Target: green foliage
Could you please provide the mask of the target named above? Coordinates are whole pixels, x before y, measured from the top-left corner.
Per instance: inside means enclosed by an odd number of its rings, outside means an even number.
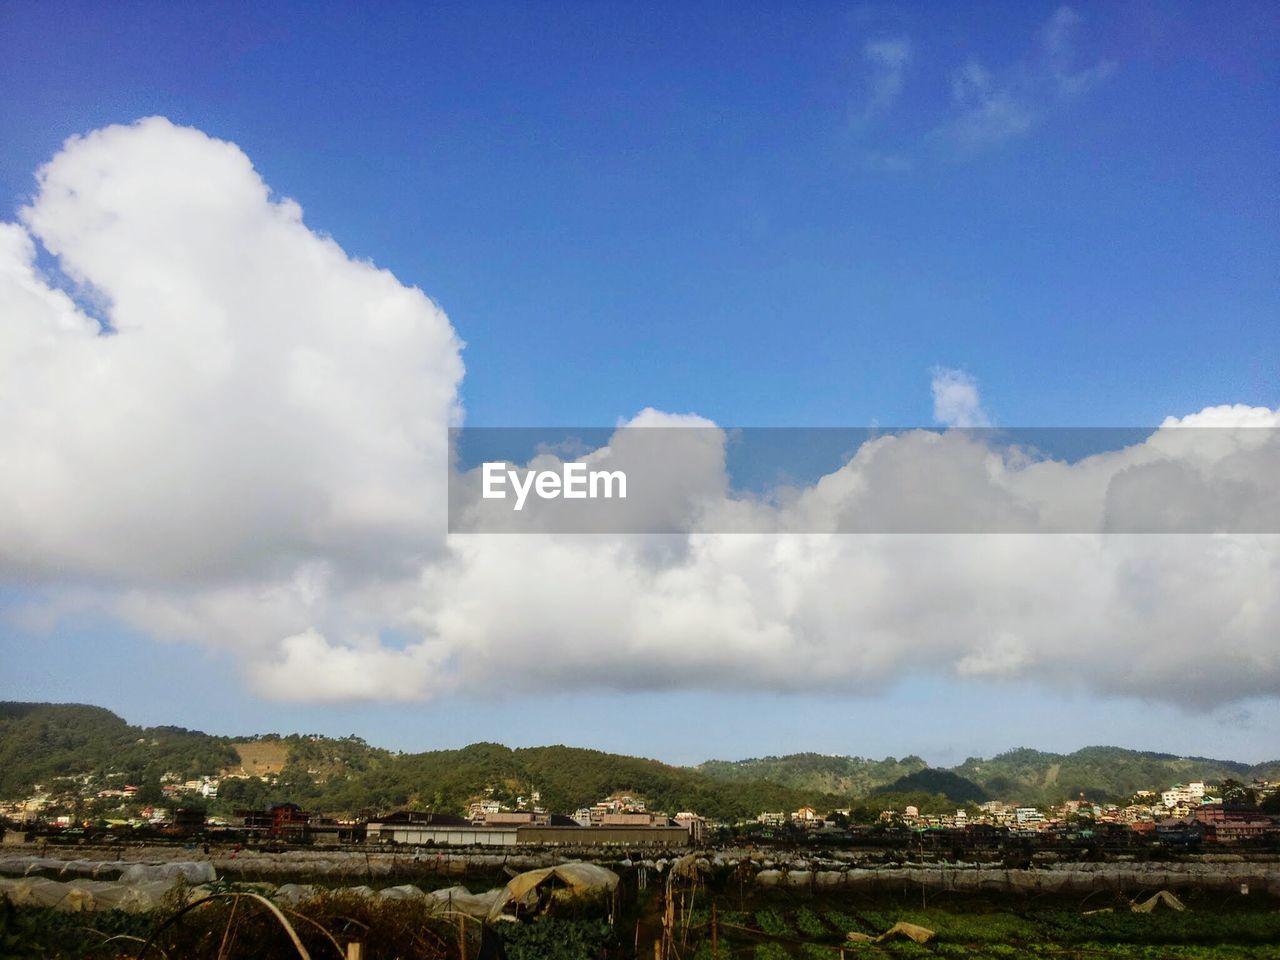
[[[1193,779],[1250,781],[1256,777],[1280,777],[1280,762],[1255,766],[1095,746],[1064,756],[1020,748],[987,760],[973,758],[951,771],[931,769],[918,757],[867,759],[806,753],[733,762],[709,761],[695,768],[675,767],[653,760],[562,746],[511,749],[496,743],[478,743],[459,749],[398,755],[369,745],[359,738],[269,734],[237,739],[281,744],[288,761],[275,779],[224,779],[209,812],[222,815],[288,800],[313,810],[335,814],[374,813],[403,807],[461,814],[469,800],[488,795],[507,803],[538,790],[544,808],[565,813],[614,793],[627,792],[644,797],[650,808],[673,814],[684,809],[729,822],[753,818],[763,810],[793,810],[808,804],[823,812],[852,804],[854,822],[873,822],[882,809],[915,805],[924,813],[950,813],[957,806],[989,797],[1045,805],[1084,794],[1091,799],[1123,799],[1136,791]],[[72,704],[0,703],[0,799],[22,798],[38,783],[55,793],[86,794],[106,786],[140,785],[139,801],[157,802],[162,774],[190,779],[240,765],[234,739],[166,726],[147,728],[130,725],[104,708]],[[79,814],[107,816],[121,805],[92,801],[80,808],[68,799],[67,808]],[[1265,800],[1274,811],[1280,799]]]
[[[838,798],[762,780],[745,783],[729,784],[689,768],[674,767],[655,760],[619,756],[598,751],[558,746],[521,749],[513,752],[532,782],[538,785],[548,808],[570,811],[616,792],[628,791],[645,797],[650,807],[673,814],[681,810],[694,810],[708,817],[730,820],[751,817],[766,809],[795,809],[807,803],[827,807],[838,804]]]
[[[886,792],[874,794],[853,810],[855,822],[866,823],[875,822],[881,810],[893,810],[901,812],[908,806],[915,806],[922,815],[934,815],[953,814],[960,804],[956,801],[942,794],[918,792],[906,793],[894,793]]]
[[[704,762],[696,770],[717,779],[743,783],[765,780],[798,790],[847,797],[864,796],[898,779],[926,768],[925,762],[919,757],[909,756],[900,760],[893,757],[877,760],[855,757],[831,756],[813,753],[801,753],[782,757],[769,757],[730,762],[715,760]]]
[[[834,803],[836,798],[820,797],[767,782],[735,785],[716,780],[688,768],[673,767],[656,761],[561,746],[513,749],[494,743],[478,743],[459,749],[380,757],[362,770],[355,768],[317,784],[307,775],[291,783],[288,774],[298,766],[292,761],[273,789],[249,785],[231,789],[251,792],[262,801],[287,798],[333,812],[355,812],[365,808],[384,810],[402,807],[460,814],[468,801],[492,791],[492,796],[509,801],[539,791],[544,808],[567,813],[615,793],[625,792],[644,797],[650,808],[672,813],[688,809],[716,818],[735,819],[753,816],[762,809],[793,809],[805,803]]]
[[[954,769],[955,773],[980,785],[991,795],[1003,800],[1048,806],[1082,794],[1092,801],[1127,799],[1140,789],[1153,789],[1196,779],[1217,782],[1232,778],[1246,782],[1256,778],[1264,778],[1278,766],[1276,762],[1251,766],[1235,762],[1130,750],[1113,747],[1088,747],[1067,755],[1048,753],[1026,748],[1012,750],[990,759],[970,758]]]
[[[111,958],[132,954],[124,950],[130,942],[112,937],[147,937],[154,921],[149,916],[113,911],[93,915],[92,923],[87,923],[84,915],[59,911],[48,907],[13,907],[5,897],[0,897],[0,957],[10,960],[81,960],[94,957]]]
[[[835,909],[830,909],[825,911],[824,915],[828,924],[836,930],[846,933],[861,930],[861,925],[857,919],[848,913]]]
[[[1255,804],[1257,800],[1257,794],[1255,790],[1232,778],[1222,780],[1218,792],[1223,802],[1231,804]]]
[[[294,742],[290,737],[290,761],[273,784],[257,778],[223,780],[214,810],[223,811],[259,807],[289,799],[306,807],[340,814],[408,808],[460,814],[470,800],[486,795],[509,803],[538,791],[544,808],[566,813],[618,792],[644,797],[650,808],[674,813],[688,808],[714,818],[733,819],[752,817],[762,809],[794,809],[806,803],[836,804],[837,798],[823,797],[769,783],[729,784],[683,768],[649,760],[561,746],[511,749],[499,744],[479,743],[458,749],[395,755],[369,748],[367,757],[342,755],[360,749],[349,741]]]
[[[946,770],[928,768],[900,778],[878,793],[894,794],[921,793],[943,796],[951,801],[951,805],[971,803],[978,804],[991,799],[984,789],[973,781]]]
[[[86,775],[104,783],[114,777],[118,786],[125,782],[157,784],[161,773],[172,771],[186,778],[217,770],[236,759],[229,740],[175,727],[143,728],[129,725],[106,709],[88,705],[0,702],[0,797],[24,796],[35,783],[50,788],[58,778]]]
[[[809,943],[803,946],[799,955],[809,960],[834,960],[839,957],[839,953],[838,948],[830,945],[822,945]]]
[[[777,910],[771,908],[757,911],[755,915],[756,923],[763,932],[772,936],[789,937],[794,936],[794,932],[783,917]]]
[[[824,924],[818,914],[808,907],[804,907],[797,911],[794,917],[795,924],[800,933],[807,937],[824,938],[830,934],[828,927]]]
[[[1262,901],[1224,903],[1216,893],[1189,898],[1189,911],[1133,914],[1118,903],[1116,912],[1084,915],[1077,902],[956,898],[924,910],[916,900],[896,898],[798,899],[783,892],[755,904],[755,933],[732,929],[746,918],[728,909],[721,910],[720,958],[751,957],[766,959],[835,957],[841,945],[850,957],[926,957],[974,960],[1036,956],[1086,957],[1110,960],[1181,958],[1188,960],[1250,960],[1280,956],[1280,915]],[[339,890],[305,902],[287,913],[313,957],[335,955],[321,928],[340,938],[359,930],[368,960],[457,960],[458,928],[451,920],[431,914],[425,903],[358,897]],[[111,937],[147,938],[178,904],[148,916],[110,912],[71,915],[46,908],[13,908],[0,897],[0,958],[64,960],[134,956],[138,941]],[[159,940],[169,957],[215,960],[229,925],[233,929],[225,955],[245,960],[293,955],[277,921],[253,902],[243,899],[233,912],[230,902],[216,897],[164,929]],[[496,926],[511,960],[601,960],[630,956],[629,925],[620,936],[601,920],[550,916],[534,922]],[[845,931],[879,934],[901,919],[936,931],[936,938],[925,946],[898,940],[877,944],[844,944]],[[710,940],[705,937],[682,956],[711,960]],[[476,956],[476,928],[470,925],[468,956]]]
[[[824,909],[820,900],[786,909],[787,897],[779,894],[774,906],[756,909],[756,927],[779,938],[767,944],[772,948],[768,956],[833,957],[841,946],[849,957],[938,957],[973,960],[1035,956],[1094,957],[1104,960],[1171,958],[1231,960],[1280,956],[1280,916],[1260,901],[1225,909],[1218,897],[1209,894],[1184,913],[1133,914],[1121,906],[1115,912],[1085,916],[1076,904],[1030,905],[1024,900],[958,899],[927,909],[897,898],[857,899],[857,907]],[[905,920],[936,931],[936,938],[925,946],[898,940],[877,944],[845,943],[846,931],[876,935]],[[722,926],[721,957],[760,956],[761,935],[744,935]],[[797,945],[787,919],[807,942]],[[819,930],[823,916],[830,930]],[[700,946],[697,957],[711,956]]]
[[[600,921],[574,920],[548,917],[539,921],[525,924],[500,924],[496,928],[502,939],[509,960],[593,960],[606,956],[615,943],[613,931],[606,923]]]

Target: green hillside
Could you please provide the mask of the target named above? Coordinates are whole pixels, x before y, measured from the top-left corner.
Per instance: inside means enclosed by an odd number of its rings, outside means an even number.
[[[1273,763],[1250,765],[1230,761],[1128,750],[1121,747],[1087,747],[1070,754],[1055,754],[1024,748],[1008,751],[989,759],[971,758],[955,768],[954,772],[978,784],[992,796],[1027,803],[1053,803],[1083,795],[1092,800],[1121,800],[1142,789],[1157,789],[1194,779],[1216,782],[1230,778],[1247,781],[1257,777],[1275,777],[1277,764]]]
[[[86,705],[0,702],[0,797],[10,797],[23,793],[36,783],[47,784],[55,778],[88,775],[102,778],[115,772],[135,783],[169,770],[186,777],[222,768],[236,757],[229,740],[175,727],[134,727],[104,708]]]
[[[833,756],[814,753],[800,753],[783,757],[768,757],[736,761],[711,760],[700,765],[697,770],[714,778],[738,783],[764,779],[803,791],[812,791],[848,797],[862,797],[882,788],[900,778],[926,769],[927,765],[920,757],[908,756],[900,760],[893,757],[877,760],[848,756]]]
[[[980,785],[951,771],[929,768],[900,778],[877,793],[892,795],[922,793],[941,796],[955,804],[979,804],[992,798]]]
[[[650,808],[672,813],[689,809],[717,819],[753,816],[763,809],[794,809],[808,801],[836,805],[838,798],[761,781],[731,785],[706,776],[692,769],[672,766],[657,761],[562,746],[511,749],[498,744],[478,743],[459,749],[396,756],[365,773],[328,784],[315,797],[317,804],[329,803],[348,810],[368,806],[383,808],[406,806],[450,812],[462,811],[467,801],[490,790],[495,798],[509,802],[537,791],[545,808],[557,812],[569,812],[619,792],[645,797]]]
[[[806,754],[679,767],[652,760],[564,746],[512,749],[496,743],[476,743],[460,749],[401,754],[374,747],[357,737],[335,738],[303,734],[225,738],[174,727],[137,727],[101,707],[71,704],[0,703],[0,800],[26,797],[36,783],[55,793],[76,792],[91,800],[101,786],[141,785],[139,800],[159,800],[162,775],[186,779],[248,769],[269,769],[276,777],[223,778],[214,813],[288,800],[329,813],[375,812],[404,807],[460,813],[471,799],[486,795],[509,803],[538,791],[543,807],[565,813],[619,792],[643,796],[651,808],[671,813],[689,809],[716,819],[733,820],[810,805],[822,811],[849,806],[876,810],[906,796],[940,809],[989,799],[1045,805],[1084,794],[1091,799],[1123,800],[1139,789],[1160,789],[1190,779],[1280,779],[1280,762],[1255,765],[1094,746],[1066,755],[1019,748],[989,759],[971,758],[952,770],[932,769],[920,757],[873,759]]]
[[[944,797],[959,803],[994,799],[1040,805],[1078,798],[1082,792],[1089,800],[1125,800],[1141,789],[1160,789],[1196,778],[1216,783],[1229,778],[1247,782],[1256,779],[1280,780],[1280,760],[1253,765],[1229,761],[1131,750],[1115,747],[1087,747],[1070,754],[1055,754],[1021,747],[990,758],[971,758],[949,770],[930,769],[920,757],[888,758],[882,761],[806,753],[733,762],[709,761],[696,769],[719,779],[745,783],[758,776],[802,790],[817,789],[854,799],[922,794]]]
[[[693,770],[656,761],[563,746],[511,749],[500,744],[478,743],[459,749],[400,755],[376,748],[355,737],[338,739],[307,735],[226,738],[175,728],[134,727],[106,709],[91,706],[0,703],[0,798],[24,797],[37,782],[47,789],[71,788],[55,778],[82,777],[92,786],[142,784],[144,799],[157,799],[162,774],[175,773],[184,779],[240,767],[235,742],[278,743],[289,758],[273,783],[256,777],[223,779],[213,811],[225,812],[287,800],[328,812],[384,811],[402,806],[459,813],[469,800],[485,794],[509,802],[538,790],[544,807],[566,813],[620,791],[645,797],[650,807],[671,813],[691,809],[708,816],[734,819],[754,815],[763,809],[788,810],[807,804],[838,806],[842,797],[757,780],[730,784]]]

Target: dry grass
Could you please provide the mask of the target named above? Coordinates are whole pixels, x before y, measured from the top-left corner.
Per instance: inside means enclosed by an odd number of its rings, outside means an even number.
[[[224,893],[176,909],[158,922],[147,942],[128,955],[139,960],[189,959],[195,960],[271,960],[293,956],[305,960],[346,957],[346,945],[354,940],[364,944],[364,956],[370,960],[397,958],[401,960],[449,960],[460,956],[457,921],[439,915],[417,901],[387,901],[339,893],[325,894],[288,909],[252,893]],[[464,934],[474,942],[479,931],[467,929]]]
[[[288,745],[278,741],[257,741],[255,742],[237,742],[232,745],[241,760],[239,766],[231,766],[223,770],[223,775],[245,775],[255,777],[280,774],[288,761]]]

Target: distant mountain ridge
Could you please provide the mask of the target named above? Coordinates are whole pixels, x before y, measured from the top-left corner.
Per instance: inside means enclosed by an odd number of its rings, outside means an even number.
[[[955,768],[954,772],[981,785],[994,796],[1017,795],[1031,802],[1048,802],[1050,798],[1074,799],[1081,795],[1093,801],[1128,797],[1143,789],[1156,789],[1196,779],[1217,782],[1224,780],[1280,779],[1280,760],[1251,765],[1238,762],[1102,746],[1089,746],[1068,754],[1055,754],[1024,748],[1007,751],[990,759],[970,758]]]
[[[11,702],[0,702],[0,797],[11,798],[17,792],[53,778],[84,774],[107,763],[126,771],[143,770],[149,765],[162,765],[183,774],[220,769],[235,760],[229,739],[169,726],[146,728],[132,726],[106,708],[88,705]]]
[[[689,809],[720,820],[752,817],[764,810],[783,811],[806,805],[828,810],[878,798],[931,797],[960,805],[991,798],[1027,804],[1049,804],[1076,797],[1122,800],[1140,789],[1159,789],[1192,779],[1280,779],[1280,761],[1256,764],[1091,746],[1066,755],[1019,748],[988,759],[974,757],[949,770],[930,768],[920,756],[877,759],[807,753],[733,761],[710,760],[695,767],[679,767],[652,760],[563,745],[513,749],[492,742],[406,755],[377,748],[356,737],[338,738],[296,734],[223,737],[171,726],[137,727],[104,708],[86,705],[0,702],[0,799],[15,799],[59,777],[80,777],[95,785],[140,784],[158,798],[162,773],[186,778],[270,768],[275,782],[252,777],[223,780],[218,806],[257,806],[285,798],[332,813],[405,807],[460,812],[469,800],[486,795],[507,803],[538,793],[543,807],[565,813],[615,793],[630,792],[669,813]],[[270,755],[270,764],[255,758]]]
[[[925,770],[929,766],[922,758],[910,756],[899,759],[892,757],[876,760],[853,756],[835,756],[812,753],[801,753],[780,757],[773,756],[736,761],[710,760],[694,768],[714,778],[736,782],[765,779],[798,789],[852,796],[864,796],[901,778]]]
[[[1085,795],[1090,800],[1121,800],[1143,789],[1159,790],[1180,782],[1199,779],[1217,782],[1229,778],[1246,782],[1255,779],[1280,780],[1280,760],[1256,764],[1092,745],[1066,755],[1020,747],[989,758],[971,758],[948,770],[930,768],[918,757],[872,761],[854,757],[831,757],[809,753],[732,762],[712,760],[697,767],[710,775],[732,780],[758,772],[783,785],[807,788],[843,775],[853,797],[874,793],[895,794],[922,792],[940,793],[956,801],[981,802],[978,798],[1003,799],[1032,804],[1055,803]]]
[[[929,768],[900,778],[885,788],[884,792],[890,794],[906,794],[921,793],[944,796],[958,803],[979,804],[991,799],[991,795],[980,785],[951,771]]]
[[[166,773],[183,780],[224,775],[214,807],[222,811],[288,800],[325,812],[381,811],[403,807],[460,813],[470,800],[487,797],[509,804],[537,793],[543,806],[555,812],[569,812],[619,792],[645,797],[650,807],[672,813],[688,809],[725,820],[753,816],[762,810],[793,810],[807,803],[828,809],[841,803],[840,796],[781,785],[758,778],[739,784],[725,783],[688,768],[593,750],[560,746],[513,749],[495,743],[477,743],[458,749],[401,754],[374,747],[355,737],[333,738],[311,735],[224,737],[173,727],[135,727],[105,708],[75,704],[0,703],[0,800],[25,798],[34,785],[69,787],[63,778],[82,778],[81,792],[91,797],[101,787],[139,786],[138,801],[160,802]],[[273,778],[225,776],[269,769]]]

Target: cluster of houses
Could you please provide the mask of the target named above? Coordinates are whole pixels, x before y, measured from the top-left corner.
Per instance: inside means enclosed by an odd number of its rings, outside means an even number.
[[[407,810],[360,820],[340,820],[315,816],[288,802],[263,811],[239,810],[233,818],[205,818],[192,801],[217,799],[218,780],[212,777],[184,780],[171,776],[162,780],[163,803],[140,804],[137,785],[103,788],[79,800],[116,801],[132,815],[107,824],[116,827],[180,828],[184,831],[221,830],[292,840],[412,844],[506,846],[530,844],[619,845],[627,846],[701,844],[717,826],[691,810],[670,815],[648,809],[644,797],[620,792],[565,816],[547,812],[536,789],[506,804],[494,798],[492,789],[468,805],[465,816]],[[1127,804],[1089,802],[1082,797],[1047,810],[993,801],[952,813],[924,814],[915,806],[881,811],[880,825],[918,830],[996,830],[1026,836],[1098,829],[1121,829],[1162,841],[1209,843],[1280,838],[1280,821],[1249,804],[1223,802],[1204,781],[1192,781],[1160,791],[1138,791]],[[20,801],[0,802],[0,817],[15,823],[42,823],[54,828],[78,828],[81,818],[64,812],[68,797],[37,793]],[[850,809],[840,809],[824,814],[808,805],[791,812],[763,812],[744,825],[763,827],[766,836],[779,826],[811,831],[840,830],[849,823]],[[1253,783],[1252,794],[1260,799],[1280,790],[1280,784]]]
[[[708,822],[693,811],[682,811],[673,817],[647,809],[643,798],[625,794],[609,797],[577,811],[573,817],[547,813],[535,791],[529,798],[517,798],[517,810],[489,798],[470,803],[465,817],[444,813],[403,810],[366,819],[335,819],[314,814],[293,803],[278,803],[265,810],[238,810],[230,818],[206,818],[200,809],[148,805],[137,807],[135,816],[106,822],[109,828],[154,828],[160,833],[222,835],[239,840],[257,839],[284,842],[327,843],[369,842],[424,846],[506,846],[529,845],[655,847],[672,848],[704,841]],[[30,827],[79,830],[82,822],[72,814],[44,815],[55,800],[41,793],[15,804],[0,804],[0,816],[22,827],[8,832],[6,842],[22,842]],[[137,799],[138,788],[132,786],[108,791],[101,799],[117,799],[126,804]],[[206,796],[199,788],[215,780],[181,784],[188,794]]]
[[[1038,808],[991,801],[981,804],[977,816],[958,808],[954,814],[924,815],[913,805],[901,810],[885,810],[879,815],[882,823],[899,824],[918,829],[953,829],[987,825],[1029,835],[1049,831],[1059,831],[1082,824],[1123,826],[1140,835],[1169,841],[1214,843],[1259,840],[1270,835],[1280,837],[1280,819],[1261,812],[1255,804],[1224,802],[1222,798],[1213,796],[1204,781],[1177,784],[1163,791],[1138,791],[1129,804],[1097,804],[1083,799],[1069,800],[1045,813]],[[1250,789],[1260,799],[1280,790],[1280,785],[1259,780]],[[810,820],[808,808],[803,808],[791,816],[792,822],[803,824]],[[761,822],[771,822],[781,814],[761,814]]]
[[[216,799],[218,795],[219,780],[208,776],[179,782],[173,775],[168,775],[161,783],[161,792],[166,800],[178,800],[186,796],[193,797],[197,796],[204,800]],[[118,788],[105,788],[97,791],[95,795],[97,799],[117,799],[128,802],[136,799],[140,789],[139,785],[126,784]]]
[[[123,811],[130,811],[128,816],[106,818],[109,825],[130,827],[188,825],[192,816],[190,808],[193,803],[217,799],[219,782],[218,778],[207,776],[196,779],[182,780],[175,774],[166,774],[161,781],[158,803],[142,800],[140,784],[127,784],[93,790],[88,776],[59,778],[59,788],[47,790],[39,784],[30,796],[19,800],[0,801],[0,818],[16,823],[29,824],[45,824],[58,828],[72,828],[84,821],[81,813],[52,812],[68,809],[81,811],[95,802],[104,802]]]
[[[469,803],[466,816],[426,811],[403,810],[362,820],[336,820],[317,817],[292,804],[278,804],[266,811],[237,811],[237,829],[284,840],[356,842],[418,846],[468,846],[505,847],[521,845],[596,846],[650,846],[673,847],[701,842],[706,834],[706,819],[692,812],[682,812],[673,817],[646,809],[643,799],[629,796],[610,797],[579,811],[572,817],[549,813],[538,802],[537,793],[516,802],[529,809],[512,809],[488,798]]]

